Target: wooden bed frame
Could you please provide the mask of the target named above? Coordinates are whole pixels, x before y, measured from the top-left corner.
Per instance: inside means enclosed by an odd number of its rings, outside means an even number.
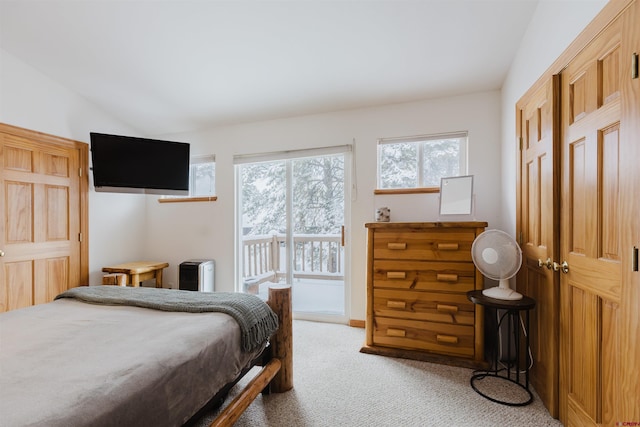
[[[287,391],[293,388],[293,362],[292,327],[291,287],[283,285],[274,285],[269,288],[267,303],[277,315],[279,320],[279,328],[270,339],[270,345],[267,349],[267,357],[260,372],[252,379],[238,396],[228,404],[225,408],[210,425],[210,427],[225,427],[232,426],[261,392],[272,392],[279,393]]]

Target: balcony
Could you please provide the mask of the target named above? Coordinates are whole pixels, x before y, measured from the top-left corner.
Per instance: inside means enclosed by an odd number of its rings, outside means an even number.
[[[295,234],[293,238],[293,283],[291,283],[293,291],[293,311],[298,312],[344,315],[344,253],[340,234]],[[285,234],[245,236],[243,240],[243,286],[245,292],[266,296],[269,283],[287,283],[287,243]]]

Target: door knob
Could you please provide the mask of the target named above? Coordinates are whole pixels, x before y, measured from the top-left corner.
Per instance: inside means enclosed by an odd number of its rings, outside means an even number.
[[[553,262],[553,270],[556,271],[561,271],[565,274],[567,274],[569,271],[569,267],[567,262],[565,261],[561,264],[556,263],[558,262]]]
[[[552,267],[552,261],[549,257],[546,261],[542,261],[541,259],[538,259],[538,267],[542,268],[543,267],[545,266],[549,269],[553,268]]]
[[[3,257],[5,255],[4,251],[0,250],[0,257]]]

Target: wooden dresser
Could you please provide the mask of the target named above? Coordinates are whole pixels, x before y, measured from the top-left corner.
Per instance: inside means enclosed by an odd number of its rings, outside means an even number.
[[[368,230],[367,294],[366,343],[361,352],[429,361],[471,367],[484,366],[483,307],[474,305],[467,298],[466,293],[471,290],[482,289],[482,277],[473,264],[471,256],[471,246],[476,236],[485,230],[487,222],[365,223]]]

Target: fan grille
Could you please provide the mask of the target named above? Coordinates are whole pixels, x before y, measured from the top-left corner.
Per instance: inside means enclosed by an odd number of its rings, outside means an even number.
[[[487,230],[477,236],[472,245],[472,256],[474,263],[481,273],[487,277],[494,280],[507,279],[515,275],[518,271],[521,265],[522,259],[522,252],[516,241],[508,234],[500,230]]]

